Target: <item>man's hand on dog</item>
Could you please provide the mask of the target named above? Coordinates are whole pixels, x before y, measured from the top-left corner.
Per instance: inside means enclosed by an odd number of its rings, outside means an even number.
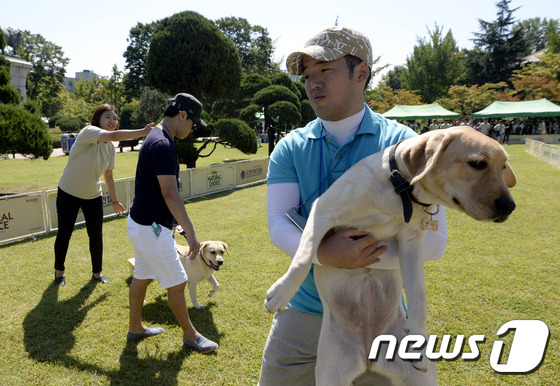
[[[189,251],[187,255],[190,260],[191,260],[195,259],[200,250],[201,245],[195,232],[193,228],[190,232],[185,231],[182,233],[186,239],[189,246]]]
[[[354,228],[349,228],[328,232],[323,239],[318,249],[317,253],[319,262],[323,265],[337,268],[346,269],[362,268],[381,261],[379,256],[387,250],[387,246],[378,246],[379,242],[375,237],[367,232]]]

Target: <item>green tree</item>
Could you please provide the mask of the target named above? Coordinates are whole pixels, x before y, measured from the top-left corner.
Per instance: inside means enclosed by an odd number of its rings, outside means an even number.
[[[5,37],[3,33],[1,33],[0,36],[0,46],[2,51],[4,50],[5,46],[7,43],[5,39]]]
[[[512,0],[502,0],[497,4],[498,10],[497,19],[491,22],[479,19],[481,32],[474,33],[474,49],[465,51],[466,59],[467,85],[503,82],[508,81],[514,70],[519,69],[521,61],[528,51],[527,45],[521,29],[511,29],[516,21],[512,15],[518,8],[511,10],[509,6]]]
[[[505,92],[509,86],[506,82],[498,83],[487,83],[481,86],[475,85],[471,86],[457,85],[450,87],[447,97],[435,101],[445,108],[459,113],[464,117],[468,117],[474,112],[480,111],[495,101],[499,100],[504,101],[511,100],[511,97]]]
[[[315,119],[316,119],[316,115],[313,109],[309,100],[304,98],[301,102],[301,114],[302,118],[301,121],[301,126],[305,125]]]
[[[28,75],[27,80],[27,94],[29,98],[39,103],[41,107],[42,114],[47,117],[53,116],[62,107],[58,98],[59,91],[64,89],[65,66],[69,63],[60,46],[48,41],[41,34],[32,34],[28,31],[23,31],[20,43],[17,49],[17,53],[25,60],[33,64],[33,66]]]
[[[235,98],[229,99],[219,99],[215,101],[212,107],[212,113],[213,119],[217,120],[223,118],[240,118],[250,125],[255,121],[255,117],[250,115],[249,110],[244,110],[252,104],[252,100],[255,94],[262,89],[268,87],[271,83],[267,77],[259,74],[250,74],[248,75],[243,75],[238,93]]]
[[[444,37],[442,29],[436,24],[433,32],[428,29],[429,39],[419,38],[411,56],[407,57],[406,62],[406,68],[402,73],[400,77],[403,87],[409,90],[418,90],[423,103],[432,103],[433,101],[446,95],[450,86],[458,81],[462,74],[462,68],[456,43],[450,30]]]
[[[220,139],[219,143],[237,148],[246,154],[255,154],[257,151],[257,140],[255,132],[243,121],[234,119],[220,119],[216,125],[218,135]]]
[[[157,123],[160,118],[162,118],[164,110],[169,105],[169,95],[157,90],[145,87],[141,94],[136,108],[131,117],[132,124],[138,127],[142,127],[151,122]]]
[[[285,101],[278,101],[269,106],[268,111],[270,115],[277,118],[277,123],[279,127],[288,130],[295,126],[299,125],[302,119],[302,116],[299,109],[292,103]]]
[[[52,141],[44,123],[41,118],[41,113],[37,104],[29,101],[23,106],[20,103],[21,99],[19,91],[11,84],[10,65],[12,64],[0,54],[0,154],[7,153],[18,153],[38,158],[42,157],[47,160],[52,152]],[[5,44],[5,40],[0,40],[0,49],[4,49]]]
[[[526,43],[526,50],[524,54],[528,55],[536,52],[545,49],[547,44],[547,35],[550,30],[549,23],[545,17],[544,21],[537,17],[517,22],[511,29],[512,34],[519,33],[522,37]]]
[[[393,69],[388,72],[382,78],[381,83],[385,86],[387,86],[394,90],[397,90],[403,88],[401,78],[402,73],[406,71],[406,68],[403,66],[394,66]]]
[[[121,109],[127,102],[127,98],[125,94],[125,87],[122,81],[123,73],[119,70],[115,64],[112,69],[112,75],[106,78],[102,76],[99,81],[101,86],[99,92],[104,103],[107,103],[116,108],[119,113]]]
[[[83,124],[89,121],[93,113],[95,108],[98,104],[86,101],[85,99],[79,96],[72,92],[69,92],[65,90],[61,90],[59,94],[59,99],[61,102],[61,108],[56,116],[64,116],[76,118]],[[54,120],[53,117],[50,117],[49,123]]]
[[[196,159],[210,156],[216,148],[218,144],[234,147],[246,154],[255,154],[257,151],[257,140],[256,135],[252,129],[244,121],[237,119],[219,119],[214,128],[217,134],[218,140],[207,138],[198,149],[194,147],[185,140],[176,142],[176,146],[179,162],[187,164],[187,168],[196,168]],[[201,154],[208,149],[211,146],[211,150],[206,154]],[[210,126],[214,126],[212,123]]]
[[[166,93],[174,94],[191,90],[200,97],[223,98],[233,98],[237,93],[241,79],[241,63],[234,44],[212,22],[196,12],[185,11],[159,21],[152,36],[147,63],[147,73],[150,84]]]
[[[560,53],[560,26],[558,20],[551,20],[548,26],[549,26],[547,34],[547,42],[546,49],[551,53]]]
[[[515,71],[511,81],[513,88],[511,95],[522,100],[529,100],[545,98],[555,103],[560,103],[560,89],[559,85],[560,77],[560,53],[547,52],[539,56],[540,61],[526,64],[522,66],[521,70]]]
[[[295,105],[299,109],[301,106],[299,99],[290,89],[285,86],[277,85],[273,85],[261,90],[255,94],[254,99],[254,103],[261,106],[265,107],[265,108],[280,100],[287,101]]]
[[[132,115],[133,115],[135,110],[137,110],[131,105],[126,105],[120,110],[119,117],[119,128],[122,129],[133,129],[135,128],[132,121]]]
[[[295,95],[301,100],[302,98],[302,94],[301,96],[300,90],[287,74],[282,72],[283,73],[278,73],[273,76],[270,82],[274,85],[279,85],[284,86],[290,90]]]
[[[256,93],[261,90],[271,85],[270,80],[264,76],[259,74],[250,74],[243,77],[241,83],[237,98],[246,101],[251,100]]]
[[[147,65],[147,57],[150,45],[150,40],[156,25],[156,22],[146,24],[140,23],[130,29],[128,40],[129,44],[123,55],[126,61],[124,69],[128,72],[124,76],[123,82],[125,87],[126,94],[130,97],[138,99],[144,88],[149,86],[147,79],[147,75],[146,71]]]
[[[11,84],[11,78],[10,69],[11,63],[2,56],[0,56],[0,102],[4,104],[19,104],[21,100],[21,96],[19,91]]]
[[[258,121],[257,116],[258,113],[262,112],[263,108],[259,106],[254,104],[252,104],[241,110],[239,115],[241,120],[245,121],[246,123],[252,127],[256,125]]]
[[[257,25],[253,26],[244,18],[230,17],[225,17],[215,21],[216,24],[226,37],[232,40],[236,48],[240,58],[243,72],[246,74],[255,74],[268,75],[279,71],[279,67],[272,60],[274,49],[273,43],[269,36],[267,29]]]
[[[418,91],[410,91],[406,89],[397,89],[395,90],[388,86],[384,86],[380,83],[379,87],[366,93],[366,103],[375,111],[381,113],[388,111],[396,105],[400,104],[403,105],[422,105],[421,98],[418,94]]]
[[[94,78],[96,79],[90,80],[82,79],[74,81],[74,85],[75,89],[74,93],[76,97],[81,99],[90,104],[100,104],[103,100],[101,95],[99,91],[101,86],[101,82],[99,78]]]
[[[280,101],[285,101],[291,103],[299,112],[301,109],[301,104],[298,97],[286,86],[278,85],[272,85],[257,92],[253,98],[254,103],[264,108],[265,127],[268,131],[269,135],[269,155],[274,148],[274,143],[275,131],[272,125],[273,121],[273,117],[277,120],[279,117],[274,115],[280,110],[275,108],[270,111],[269,107]]]

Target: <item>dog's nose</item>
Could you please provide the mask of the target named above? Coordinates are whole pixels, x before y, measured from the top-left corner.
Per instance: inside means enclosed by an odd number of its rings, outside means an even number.
[[[223,265],[223,260],[218,260],[217,263],[218,267],[219,266]]]
[[[494,203],[497,212],[499,216],[506,216],[510,214],[516,208],[516,204],[515,203],[512,199],[505,197],[501,197],[497,199],[496,199]]]

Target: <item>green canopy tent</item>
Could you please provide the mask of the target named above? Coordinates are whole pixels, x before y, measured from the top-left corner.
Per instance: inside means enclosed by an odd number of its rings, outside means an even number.
[[[444,119],[459,118],[460,114],[451,111],[444,108],[440,105],[436,103],[423,105],[397,105],[388,111],[382,114],[385,117],[391,119],[407,120],[418,119],[435,119],[442,118]]]
[[[497,101],[482,110],[472,114],[472,118],[494,118],[517,117],[535,117],[556,116],[560,116],[560,107],[544,98],[539,100],[513,102]]]

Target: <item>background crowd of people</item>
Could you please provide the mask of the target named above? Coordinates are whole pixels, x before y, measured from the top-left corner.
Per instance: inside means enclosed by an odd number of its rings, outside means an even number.
[[[409,127],[420,133],[438,129],[443,129],[454,126],[469,126],[495,139],[501,143],[507,144],[510,135],[531,135],[560,134],[560,126],[558,117],[542,118],[529,117],[525,118],[515,118],[510,120],[504,119],[488,119],[469,121],[455,120],[457,121],[445,120],[439,122],[436,120],[429,120],[420,124],[415,121]]]

